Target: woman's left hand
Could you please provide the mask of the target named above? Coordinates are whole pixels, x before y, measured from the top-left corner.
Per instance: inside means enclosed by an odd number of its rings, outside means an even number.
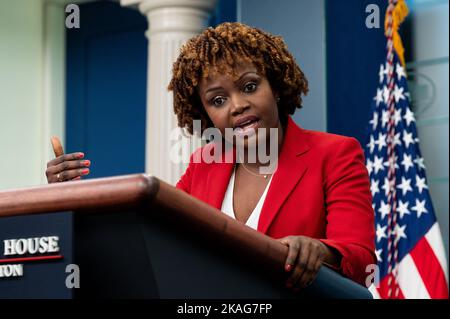
[[[298,292],[310,284],[315,278],[326,256],[329,252],[328,247],[319,240],[303,236],[288,236],[277,240],[290,248],[289,249],[285,265],[285,270],[291,273],[286,283],[286,288],[291,288],[294,292]]]

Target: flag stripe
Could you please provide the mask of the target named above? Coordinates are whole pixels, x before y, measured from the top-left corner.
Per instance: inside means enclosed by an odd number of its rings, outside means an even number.
[[[371,285],[370,285],[368,289],[371,294],[372,294],[374,300],[375,299],[381,299],[381,297],[375,285],[373,284]]]
[[[398,265],[398,281],[404,295],[408,299],[429,299],[430,297],[425,285],[415,264],[411,256],[407,254]]]
[[[437,298],[439,299],[448,298],[448,291],[444,273],[438,260],[428,242],[424,236],[416,245],[410,254],[417,268],[431,298]]]
[[[440,230],[438,223],[436,222],[428,232],[425,236],[426,237],[429,244],[440,264],[444,272],[445,278],[447,284],[448,286],[448,269],[445,251]]]
[[[388,283],[391,277],[393,281],[393,275],[391,274],[387,274],[380,282],[380,284],[377,290],[380,297],[384,299],[385,299],[389,298],[388,295],[389,284]],[[399,290],[397,296],[395,296],[395,291],[393,291],[391,296],[390,298],[401,299],[405,299],[404,295],[401,288],[397,285],[395,285],[394,288],[395,290],[397,286]]]

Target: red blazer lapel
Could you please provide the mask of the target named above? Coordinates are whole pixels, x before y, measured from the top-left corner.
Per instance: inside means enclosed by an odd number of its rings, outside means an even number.
[[[289,117],[285,136],[278,162],[278,166],[276,171],[272,178],[271,184],[261,211],[258,227],[259,232],[266,233],[270,225],[279,211],[282,205],[289,195],[299,182],[306,172],[307,166],[300,156],[309,150],[309,146],[305,139],[305,135],[301,129],[297,126],[293,120]]]

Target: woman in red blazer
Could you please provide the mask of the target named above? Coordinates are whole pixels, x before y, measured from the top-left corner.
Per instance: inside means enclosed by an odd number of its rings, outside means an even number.
[[[327,265],[332,265],[344,275],[362,284],[365,283],[367,265],[376,263],[374,252],[374,217],[371,205],[371,197],[367,172],[364,163],[363,151],[355,139],[336,135],[300,129],[289,116],[283,145],[280,152],[277,170],[274,174],[260,215],[257,230],[274,238],[287,238],[283,242],[290,243],[300,250],[303,245],[312,245],[311,250],[315,249],[321,251],[322,247],[315,241],[308,240],[313,237],[337,254],[336,258],[326,256],[328,252],[322,252],[322,256],[309,258],[318,258],[322,262],[328,259]],[[177,185],[177,187],[220,210],[235,163],[191,163]],[[298,252],[293,252],[292,259],[288,259],[286,264],[295,265],[295,260],[298,256]],[[214,145],[209,144],[205,147],[214,148]],[[313,274],[308,280],[314,279]],[[304,251],[309,254],[313,252]]]
[[[368,175],[364,164],[363,151],[355,139],[329,134],[304,130],[297,126],[290,117],[302,103],[301,95],[308,92],[307,80],[281,38],[238,23],[225,23],[213,28],[209,28],[183,46],[180,54],[173,67],[173,77],[168,88],[174,92],[174,111],[178,118],[178,125],[194,134],[194,120],[200,120],[200,133],[211,127],[221,132],[222,140],[212,142],[195,152],[185,173],[177,184],[178,188],[219,209],[228,204],[236,219],[244,223],[257,211],[257,230],[278,240],[289,247],[285,270],[291,273],[286,285],[296,291],[310,283],[315,277],[321,265],[326,264],[359,283],[365,283],[367,265],[377,263],[374,251],[374,221]],[[46,174],[49,182],[77,179],[88,171],[84,168],[90,164],[77,158],[77,153],[60,156],[49,162]],[[251,161],[248,152],[269,144],[275,135],[267,133],[271,128],[277,132],[275,143],[278,147],[276,154],[278,168],[271,174],[261,174],[262,160]],[[203,156],[224,150],[221,141],[232,144],[233,160],[227,164],[223,153],[216,162],[206,161]],[[225,136],[227,127],[236,134],[230,138]],[[236,146],[242,146],[242,157],[237,158]],[[240,141],[236,136],[245,136]]]

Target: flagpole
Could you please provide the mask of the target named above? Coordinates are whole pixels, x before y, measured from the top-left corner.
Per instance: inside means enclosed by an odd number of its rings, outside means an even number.
[[[397,279],[398,259],[398,251],[397,242],[395,236],[397,220],[396,193],[395,142],[394,144],[395,128],[395,113],[394,90],[394,52],[393,29],[393,13],[396,0],[389,0],[387,19],[388,20],[386,34],[387,32],[387,66],[388,70],[387,74],[387,78],[389,97],[388,102],[389,118],[387,130],[388,130],[388,155],[389,169],[388,173],[389,187],[389,191],[387,200],[390,210],[388,217],[388,274],[390,274],[388,280],[388,298],[392,297],[393,288],[395,288],[394,298],[397,298],[399,293],[399,288]]]

